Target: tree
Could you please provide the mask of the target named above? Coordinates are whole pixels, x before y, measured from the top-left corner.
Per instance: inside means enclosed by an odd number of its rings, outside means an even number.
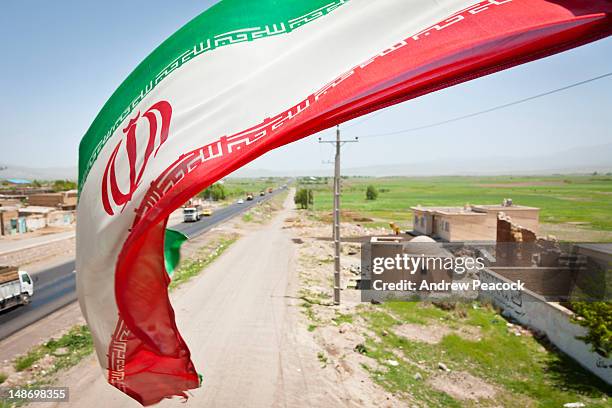
[[[77,188],[77,184],[75,182],[68,180],[55,180],[53,184],[53,190],[57,192],[62,191],[64,191],[73,190]]]
[[[227,192],[225,188],[222,184],[216,183],[209,187],[199,194],[199,196],[205,199],[216,201],[223,200],[227,197]]]
[[[366,191],[366,199],[369,200],[376,200],[378,196],[378,192],[376,188],[372,185],[368,185]]]
[[[314,194],[312,189],[300,188],[296,193],[294,199],[294,203],[299,206],[300,209],[308,209],[309,205],[312,205],[314,201]]]

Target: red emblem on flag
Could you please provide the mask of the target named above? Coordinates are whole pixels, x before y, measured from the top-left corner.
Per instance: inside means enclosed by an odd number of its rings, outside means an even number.
[[[111,216],[115,214],[115,207],[121,207],[121,212],[131,200],[140,183],[151,156],[155,157],[160,148],[167,139],[172,113],[172,106],[166,101],[160,101],[153,105],[141,116],[139,111],[129,122],[123,132],[126,136],[120,140],[114,149],[105,168],[102,183],[102,200],[105,211]],[[148,137],[144,137],[137,133],[137,127],[144,117],[148,122]],[[128,171],[123,170],[125,166],[127,162]]]

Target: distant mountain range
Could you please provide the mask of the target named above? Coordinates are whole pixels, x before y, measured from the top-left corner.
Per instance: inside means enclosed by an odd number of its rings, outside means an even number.
[[[481,156],[457,158],[441,158],[433,160],[423,160],[420,156],[412,162],[362,167],[350,167],[342,169],[342,174],[349,176],[431,176],[454,175],[526,175],[531,174],[535,175],[585,173],[597,172],[602,173],[612,172],[612,143],[609,144],[575,148],[547,155],[519,157],[491,156]],[[302,176],[306,175],[319,176],[328,176],[332,173],[331,169],[322,169],[281,171],[262,169],[240,169],[231,176],[240,177]]]
[[[452,158],[442,158],[434,160],[424,160],[420,158],[402,163],[362,167],[342,168],[342,174],[352,176],[429,176],[452,175],[500,175],[511,174],[515,175],[573,173],[590,173],[596,171],[600,173],[612,172],[612,143],[601,145],[575,148],[552,154],[535,156],[515,157],[496,156]],[[32,180],[68,179],[77,180],[77,167],[34,168],[0,163],[0,179],[17,178]],[[247,168],[236,171],[230,177],[261,177],[284,176],[330,176],[332,169],[308,169],[286,170],[254,169]]]
[[[0,180],[5,179],[10,179],[45,180],[52,180],[61,179],[76,180],[78,176],[77,167],[62,167],[40,168],[36,168],[0,163]]]

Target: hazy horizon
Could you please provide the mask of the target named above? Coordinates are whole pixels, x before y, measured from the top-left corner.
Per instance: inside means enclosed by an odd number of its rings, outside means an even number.
[[[612,143],[602,145],[584,146],[549,153],[545,155],[539,154],[511,156],[464,157],[460,159],[446,158],[430,160],[419,158],[401,163],[392,163],[359,167],[342,167],[342,174],[350,176],[368,176],[373,177],[400,176],[419,177],[456,175],[467,176],[522,175],[583,174],[591,173],[595,171],[603,173],[612,172]],[[41,168],[17,166],[0,162],[0,179],[5,178],[48,179],[63,178],[76,179],[77,167]],[[324,169],[309,168],[279,169],[248,166],[237,170],[227,177],[263,177],[330,176],[334,169],[329,163]]]

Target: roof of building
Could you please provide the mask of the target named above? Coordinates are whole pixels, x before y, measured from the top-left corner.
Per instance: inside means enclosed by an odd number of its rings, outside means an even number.
[[[477,212],[473,211],[472,207],[425,207],[417,206],[410,208],[414,211],[428,212],[428,213],[444,215],[466,215],[483,216],[487,214],[481,212]]]
[[[468,205],[461,207],[431,207],[415,206],[410,208],[414,211],[426,212],[441,215],[455,215],[478,216],[484,216],[488,211],[531,210],[539,210],[539,208],[513,204],[508,206],[500,205]]]
[[[32,206],[31,206],[19,208],[19,213],[29,214],[46,214],[50,212],[56,211],[55,207]]]
[[[12,178],[10,179],[6,179],[6,181],[12,184],[23,184],[23,185],[33,183],[29,180],[23,179]]]
[[[504,205],[500,205],[496,204],[498,205],[475,205],[471,207],[477,210],[479,209],[488,210],[500,211],[515,210],[540,210],[538,209],[540,208],[513,204],[505,206]]]

